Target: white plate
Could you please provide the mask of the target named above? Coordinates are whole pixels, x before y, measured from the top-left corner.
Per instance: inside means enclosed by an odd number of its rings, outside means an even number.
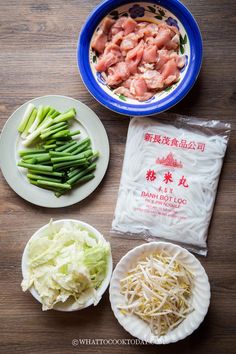
[[[196,257],[182,247],[170,243],[162,242],[150,242],[152,243],[143,244],[129,251],[119,262],[114,270],[110,284],[110,298],[111,306],[116,318],[126,331],[135,337],[152,344],[166,344],[176,342],[190,335],[202,322],[208,310],[210,299],[210,287],[207,275],[204,269]],[[178,251],[178,255],[177,259],[191,270],[195,276],[193,293],[192,298],[192,304],[194,309],[180,325],[165,335],[159,337],[151,333],[150,326],[141,319],[135,315],[125,315],[121,313],[117,306],[124,303],[124,296],[120,294],[120,280],[126,276],[128,271],[134,267],[139,259],[159,251],[164,250],[171,255],[175,255]]]
[[[93,298],[91,298],[90,293],[84,292],[79,299],[85,303],[82,305],[78,305],[71,297],[64,303],[60,303],[56,304],[53,308],[55,310],[67,312],[75,311],[80,310],[89,306],[93,304]],[[29,242],[34,239],[42,237],[47,231],[49,224],[46,224],[35,232],[29,240],[26,245],[22,257],[22,261],[21,265],[23,278],[27,278],[28,268],[28,252]],[[67,221],[76,223],[81,226],[85,228],[89,231],[95,234],[95,236],[103,241],[105,241],[104,237],[100,232],[90,225],[84,222],[78,220],[70,219],[60,219],[62,220],[53,221],[54,228],[59,228],[63,223]],[[113,265],[111,252],[108,259],[108,267],[106,276],[99,288],[97,290],[97,297],[99,302],[103,294],[106,290],[109,284],[112,273]],[[33,286],[29,290],[33,297],[38,301],[42,303],[39,295]]]
[[[39,206],[56,208],[68,206],[76,203],[84,199],[94,191],[100,183],[105,174],[109,160],[109,141],[104,127],[97,115],[88,107],[79,101],[72,98],[63,96],[50,95],[48,96],[39,97],[25,103],[16,110],[7,121],[3,129],[0,139],[0,164],[2,172],[7,182],[10,186],[19,196],[32,203]],[[100,156],[97,162],[97,168],[95,172],[95,178],[79,187],[75,187],[68,193],[58,198],[51,192],[32,185],[27,181],[26,173],[26,169],[17,167],[17,163],[19,159],[17,151],[23,149],[17,129],[23,114],[29,102],[33,103],[35,106],[44,105],[50,105],[62,113],[72,107],[76,109],[77,114],[72,126],[72,130],[80,129],[81,133],[79,139],[83,138],[89,135],[91,139],[93,150],[99,150]]]

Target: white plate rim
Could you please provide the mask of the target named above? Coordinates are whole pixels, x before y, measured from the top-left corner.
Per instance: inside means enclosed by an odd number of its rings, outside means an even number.
[[[194,332],[200,325],[206,316],[210,303],[210,286],[207,274],[206,274],[205,270],[198,259],[186,249],[174,244],[167,242],[163,242],[152,242],[140,245],[127,252],[119,261],[114,269],[110,283],[109,292],[109,297],[112,310],[119,323],[128,333],[144,342],[152,344],[167,344],[176,342],[185,338]],[[137,315],[127,316],[123,315],[117,308],[121,296],[119,292],[120,284],[120,279],[127,273],[128,267],[128,263],[133,262],[133,263],[144,254],[148,253],[149,255],[157,250],[164,249],[168,251],[174,252],[178,251],[180,255],[194,265],[195,268],[198,272],[198,281],[202,292],[201,295],[201,303],[198,298],[195,302],[198,308],[194,311],[178,326],[172,331],[163,336],[159,337],[152,334],[147,324],[136,316]],[[199,297],[199,289],[197,289],[198,295]]]
[[[34,233],[27,242],[25,246],[24,250],[22,254],[21,265],[21,269],[23,278],[25,278],[27,274],[28,270],[28,258],[27,253],[30,241],[38,238],[42,237],[43,232],[49,227],[49,222],[35,231]],[[112,254],[110,248],[110,252],[108,260],[108,267],[106,276],[97,291],[98,299],[99,299],[98,304],[109,285],[112,274],[113,266]],[[100,239],[103,241],[107,241],[104,237],[96,228],[89,224],[80,220],[74,219],[60,219],[51,221],[54,224],[58,224],[66,222],[74,222],[91,231]],[[60,311],[65,312],[71,312],[81,310],[90,306],[93,305],[93,299],[89,298],[82,306],[76,306],[78,307],[73,306],[74,301],[71,306],[66,307],[66,301],[64,304],[58,303],[52,310]],[[28,290],[34,298],[40,303],[42,304],[40,297],[34,287],[32,287]]]
[[[13,191],[19,195],[20,197],[33,204],[38,206],[50,208],[57,208],[69,206],[77,203],[88,197],[98,186],[104,177],[109,163],[110,153],[109,140],[104,126],[95,112],[89,107],[80,101],[69,96],[57,95],[46,95],[37,97],[25,102],[12,113],[5,123],[0,136],[0,165],[2,173],[6,181]],[[82,188],[85,187],[89,190],[81,196],[78,192],[75,197],[76,187],[74,191],[73,190],[74,195],[64,195],[59,198],[55,197],[52,192],[34,187],[21,177],[21,183],[16,183],[15,179],[12,176],[11,172],[14,171],[14,176],[21,176],[20,170],[13,161],[15,162],[15,158],[9,159],[5,156],[8,152],[5,145],[5,141],[7,140],[10,128],[8,127],[18,118],[15,118],[19,111],[24,109],[29,103],[35,103],[40,104],[40,100],[45,100],[49,99],[53,99],[64,100],[80,106],[84,109],[88,111],[93,118],[93,122],[91,123],[89,119],[79,116],[79,112],[77,112],[77,120],[87,129],[93,129],[92,123],[95,125],[102,137],[99,143],[103,143],[104,152],[98,160],[98,163],[102,164],[98,172],[98,168],[95,173],[95,178],[82,186]],[[94,131],[91,138],[99,142]],[[25,193],[24,189],[26,182],[29,192]],[[16,131],[16,135],[18,136],[17,129],[17,123],[15,127]],[[88,126],[84,124],[84,120],[87,120]],[[24,187],[22,190],[22,182]],[[39,199],[39,193],[41,196]]]

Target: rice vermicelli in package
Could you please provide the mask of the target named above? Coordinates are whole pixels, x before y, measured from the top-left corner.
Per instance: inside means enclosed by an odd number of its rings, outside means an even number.
[[[230,132],[230,125],[216,120],[208,121],[167,114],[163,114],[161,119],[155,119],[144,117],[132,118],[129,126],[123,168],[115,213],[112,225],[112,231],[121,236],[136,237],[142,237],[148,240],[164,239],[181,244],[193,251],[203,255],[207,255],[207,234],[216,195],[218,182]]]

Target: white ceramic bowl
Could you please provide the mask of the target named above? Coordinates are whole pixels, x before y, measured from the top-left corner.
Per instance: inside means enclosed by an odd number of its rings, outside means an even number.
[[[79,299],[83,301],[83,305],[77,304],[71,297],[64,303],[60,303],[56,304],[53,308],[55,310],[69,312],[83,309],[93,304],[93,299],[85,291]],[[28,256],[27,256],[29,244],[30,241],[41,237],[47,232],[49,225],[48,223],[36,231],[27,243],[22,256],[22,274],[24,279],[27,275],[28,269]],[[93,232],[98,239],[105,240],[103,236],[100,232],[90,225],[84,222],[78,220],[70,219],[62,219],[60,220],[53,221],[53,226],[60,228],[64,222],[73,222],[85,228],[89,231]],[[99,301],[106,290],[109,284],[112,272],[113,265],[111,251],[108,260],[108,267],[106,276],[99,288],[97,290],[97,297]],[[29,290],[35,299],[42,303],[39,295],[33,286]]]
[[[185,249],[172,243],[160,242],[150,242],[152,243],[143,244],[129,251],[118,263],[113,273],[110,285],[110,298],[111,306],[116,318],[123,328],[133,336],[152,344],[166,344],[176,342],[190,335],[202,322],[208,310],[210,299],[210,287],[207,275],[204,269],[198,260],[189,252]],[[124,296],[120,294],[120,280],[126,276],[128,271],[136,265],[138,260],[142,259],[146,256],[164,250],[171,255],[175,255],[178,251],[177,261],[178,260],[189,268],[193,273],[195,277],[194,282],[194,287],[192,297],[192,304],[194,309],[180,325],[165,335],[159,337],[152,334],[149,325],[135,315],[125,315],[121,313],[117,306],[124,303]]]

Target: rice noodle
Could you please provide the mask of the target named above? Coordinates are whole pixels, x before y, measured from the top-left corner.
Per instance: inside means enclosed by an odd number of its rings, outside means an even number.
[[[217,188],[218,181],[226,149],[230,125],[215,121],[203,121],[175,116],[169,124],[145,117],[141,118],[133,118],[130,123],[127,140],[126,149],[120,186],[114,219],[112,225],[112,230],[122,234],[143,236],[149,240],[157,238],[168,239],[178,243],[183,243],[189,248],[201,254],[206,254],[206,244],[207,232],[213,209]]]

